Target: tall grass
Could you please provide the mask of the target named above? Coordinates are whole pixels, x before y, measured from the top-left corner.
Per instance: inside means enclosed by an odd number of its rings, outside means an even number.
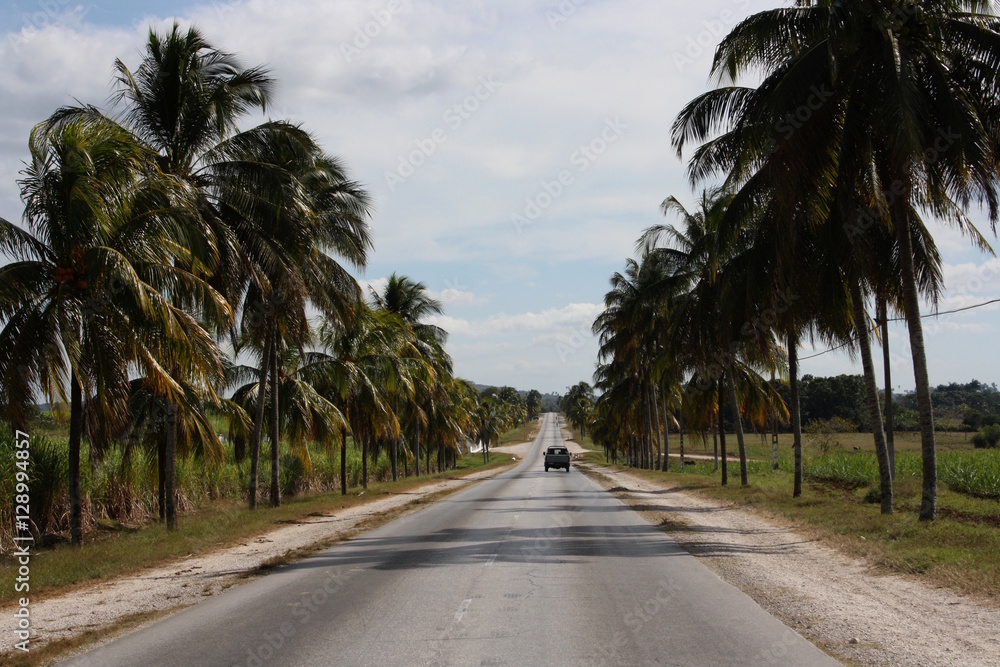
[[[156,450],[151,447],[125,447],[113,443],[98,460],[91,461],[88,447],[85,441],[81,453],[81,492],[83,520],[85,531],[135,528],[158,520],[158,476]],[[68,470],[68,440],[64,437],[31,436],[30,441],[30,497],[32,529],[39,544],[65,540],[69,533]],[[233,445],[226,443],[224,462],[213,464],[198,456],[180,457],[176,463],[176,505],[181,512],[192,511],[218,500],[246,502],[251,464],[247,458],[237,464]],[[340,490],[340,447],[329,447],[314,443],[308,447],[308,462],[283,448],[279,483],[282,495],[287,497]],[[0,424],[0,554],[6,553],[12,543],[15,525],[16,460],[13,433],[6,424]],[[361,453],[349,439],[347,450],[347,481],[349,489],[362,484]],[[391,462],[386,451],[369,460],[369,481],[375,483],[391,480]],[[258,471],[258,497],[267,498],[271,474],[269,447],[265,441]]]
[[[938,453],[938,474],[940,483],[957,492],[982,498],[1000,499],[1000,450],[979,450],[975,451],[948,451]],[[851,487],[877,486],[879,477],[876,456],[869,452],[835,452],[827,455],[807,458],[805,465],[805,474],[810,477]],[[896,456],[896,477],[920,477],[922,473],[922,459],[917,452],[899,452]]]

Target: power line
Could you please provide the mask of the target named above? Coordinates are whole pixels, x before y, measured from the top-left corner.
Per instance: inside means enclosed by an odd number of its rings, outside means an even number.
[[[1000,303],[1000,298],[974,305],[943,312],[938,312],[921,316],[921,319],[936,318],[945,315],[953,314],[967,311],[998,303]],[[798,359],[799,362],[810,360],[844,348],[854,344],[854,340],[826,350],[822,352]],[[896,322],[905,321],[905,318],[894,318],[887,320],[890,322]],[[870,329],[869,332],[874,332],[877,328],[877,326]]]

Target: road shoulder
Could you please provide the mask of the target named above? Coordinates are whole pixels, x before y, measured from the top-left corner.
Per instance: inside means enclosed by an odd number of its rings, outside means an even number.
[[[705,563],[727,581],[751,596],[760,606],[837,658],[851,665],[987,666],[1000,664],[1000,613],[947,590],[937,589],[899,576],[874,574],[862,561],[816,543],[774,520],[693,493],[642,479],[623,470],[585,464],[576,465]]]

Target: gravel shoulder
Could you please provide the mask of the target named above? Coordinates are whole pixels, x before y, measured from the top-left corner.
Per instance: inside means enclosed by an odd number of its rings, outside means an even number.
[[[177,560],[169,564],[112,580],[83,585],[50,597],[31,598],[32,637],[30,647],[33,652],[54,641],[76,637],[88,632],[108,633],[105,642],[116,635],[116,625],[140,615],[155,615],[189,606],[260,574],[260,568],[270,562],[343,539],[407,511],[423,507],[422,501],[432,495],[456,491],[474,482],[509,470],[504,467],[473,473],[461,478],[437,481],[407,492],[390,495],[331,514],[313,517],[280,528],[237,545]],[[9,605],[0,609],[0,664],[4,664],[3,655],[14,652],[16,620],[13,614],[15,607]]]
[[[624,502],[633,507],[728,581],[750,595],[759,605],[845,664],[863,666],[979,667],[1000,666],[1000,611],[985,607],[945,589],[937,589],[901,576],[876,574],[862,561],[821,545],[774,520],[694,493],[651,482],[618,470],[582,464],[583,469]]]

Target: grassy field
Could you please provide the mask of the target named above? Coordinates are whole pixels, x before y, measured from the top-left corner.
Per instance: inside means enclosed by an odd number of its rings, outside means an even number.
[[[387,495],[401,493],[438,479],[462,476],[476,470],[501,467],[511,462],[507,456],[494,456],[489,464],[484,464],[481,456],[473,454],[459,459],[455,470],[412,477],[398,481],[373,481],[362,495],[360,488],[351,488],[345,497],[338,491],[301,492],[295,496],[284,498],[282,507],[274,509],[267,507],[265,489],[262,506],[252,512],[246,509],[245,501],[226,496],[216,498],[202,497],[180,516],[178,530],[169,533],[162,525],[148,520],[134,524],[104,519],[97,522],[97,529],[88,533],[83,548],[76,548],[64,543],[33,551],[31,563],[31,590],[33,594],[49,592],[92,581],[110,578],[147,567],[159,565],[177,558],[240,542],[269,531],[284,523],[294,522],[317,513],[331,513]],[[0,560],[0,581],[14,581],[17,565],[7,552]],[[14,598],[13,586],[0,588],[0,606]],[[370,466],[372,471],[380,471],[389,464],[382,458]],[[188,471],[188,483],[201,472]]]
[[[498,446],[532,441],[537,434],[538,426],[537,421],[531,421],[521,426],[515,428],[501,435],[493,445]]]
[[[921,490],[919,439],[907,437],[897,438],[897,475],[894,487],[895,515],[885,517],[879,513],[876,468],[869,437],[856,434],[841,437],[841,446],[822,452],[813,438],[804,438],[805,481],[802,498],[792,499],[793,480],[790,436],[780,438],[781,457],[778,471],[770,468],[770,445],[761,448],[759,436],[749,438],[750,487],[740,488],[738,460],[730,459],[730,486],[722,487],[711,460],[682,467],[674,459],[669,473],[634,470],[635,474],[670,487],[685,488],[708,497],[732,503],[794,525],[799,531],[852,555],[863,558],[878,571],[910,575],[931,584],[945,586],[993,604],[1000,604],[1000,509],[1000,450],[973,451],[970,444],[962,442],[962,433],[944,433],[939,440],[939,475],[938,520],[930,523],[917,521]],[[975,488],[999,489],[993,497],[964,491],[956,480],[961,469],[968,477],[980,480]],[[588,438],[582,444],[593,451],[584,460],[606,466],[603,454]],[[686,453],[711,453],[711,440],[705,449],[698,439],[686,443]],[[735,456],[735,438],[727,438],[731,458]],[[671,439],[671,452],[677,452],[678,440]]]

